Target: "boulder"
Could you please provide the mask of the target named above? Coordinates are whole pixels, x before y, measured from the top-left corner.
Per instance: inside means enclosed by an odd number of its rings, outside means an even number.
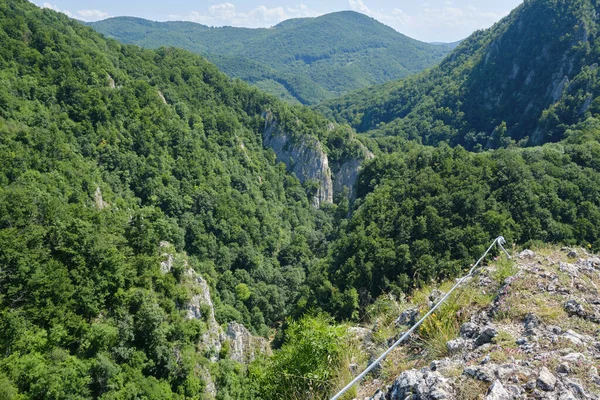
[[[481,346],[488,343],[491,343],[494,337],[498,334],[497,330],[491,327],[486,327],[477,338],[475,342],[476,346]]]
[[[536,386],[540,389],[544,391],[554,391],[557,382],[556,378],[545,366],[541,368],[536,381]]]
[[[499,380],[496,380],[492,385],[489,390],[484,400],[509,400],[512,398],[510,394]]]

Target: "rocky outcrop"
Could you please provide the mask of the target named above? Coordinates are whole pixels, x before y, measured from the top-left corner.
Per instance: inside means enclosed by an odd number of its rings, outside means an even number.
[[[101,190],[99,186],[97,186],[95,191],[94,194],[94,201],[95,205],[98,210],[102,210],[110,205],[108,203],[104,201]]]
[[[313,200],[313,204],[317,207],[326,202],[332,203],[334,193],[332,175],[329,165],[329,161],[327,156],[323,150],[321,143],[315,138],[307,135],[299,138],[294,138],[291,133],[282,131],[271,113],[264,113],[265,123],[263,134],[263,145],[271,149],[275,152],[277,159],[285,164],[289,172],[295,174],[301,183],[312,181],[317,183],[318,187]]]
[[[526,250],[517,255],[514,275],[502,281],[494,301],[482,311],[474,312],[460,330],[460,336],[447,342],[448,357],[430,362],[428,367],[405,370],[388,386],[379,389],[370,399],[402,400],[461,399],[468,393],[469,398],[491,400],[544,399],[551,400],[600,400],[600,377],[596,366],[600,358],[600,304],[598,287],[600,283],[600,258],[589,254],[584,249],[576,250],[564,248],[549,255]],[[498,283],[491,283],[494,272],[493,267],[478,278],[478,290],[486,290]]]
[[[243,325],[232,321],[228,326],[226,332],[226,337],[229,341],[230,349],[230,358],[241,363],[249,363],[255,360],[258,354],[271,355],[271,350],[269,344],[265,338],[253,336]]]
[[[366,147],[361,145],[363,152],[363,158],[353,158],[333,165],[333,189],[335,194],[343,193],[346,188],[348,191],[348,196],[351,200],[355,200],[355,193],[354,186],[357,180],[363,164],[365,160],[369,160],[375,157]]]
[[[271,112],[264,112],[265,124],[263,135],[263,146],[271,149],[275,152],[277,159],[285,164],[288,172],[295,174],[301,183],[314,182],[318,185],[313,200],[313,206],[318,207],[323,203],[332,203],[335,195],[342,194],[347,188],[347,195],[351,200],[355,198],[354,187],[364,161],[375,157],[364,145],[359,143],[362,153],[362,157],[352,158],[330,164],[329,159],[318,139],[309,135],[295,137],[292,133],[283,131]],[[334,125],[330,124],[328,130],[334,130]]]
[[[162,274],[172,273],[174,268],[181,268],[185,271],[183,275],[182,284],[186,285],[194,295],[184,307],[187,312],[186,318],[201,320],[205,323],[207,328],[198,345],[213,362],[218,361],[222,349],[226,342],[229,347],[229,358],[242,363],[250,363],[260,354],[271,354],[270,345],[266,339],[252,335],[243,325],[235,322],[230,323],[225,332],[215,319],[214,306],[210,294],[210,289],[207,282],[194,269],[189,266],[185,255],[176,254],[174,248],[169,242],[163,241],[159,244],[162,252],[160,267]],[[208,370],[202,372],[210,377]]]

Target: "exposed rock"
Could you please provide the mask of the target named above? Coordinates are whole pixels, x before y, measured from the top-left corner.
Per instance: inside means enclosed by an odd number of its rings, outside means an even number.
[[[578,112],[578,113],[580,116],[584,114],[588,111],[592,104],[594,98],[592,94],[588,95],[586,99],[580,108]]]
[[[545,391],[554,391],[556,385],[557,379],[546,367],[542,367],[537,378],[536,383],[537,387]]]
[[[210,295],[210,290],[206,281],[199,275],[193,269],[189,268],[186,274],[192,281],[196,287],[196,291],[200,294],[194,295],[187,305],[187,319],[203,319],[207,325],[207,330],[202,336],[201,342],[208,351],[212,361],[216,361],[224,341],[225,337],[220,326],[217,322],[214,315],[214,307]]]
[[[531,259],[535,258],[536,254],[531,250],[527,249],[519,253],[518,257],[521,259]]]
[[[559,266],[559,270],[562,272],[566,273],[572,277],[578,277],[579,275],[579,270],[575,265],[561,262]]]
[[[98,210],[102,210],[110,205],[104,201],[103,198],[101,190],[99,186],[97,186],[95,191],[94,194],[94,199],[95,205]]]
[[[441,291],[436,289],[431,292],[428,297],[429,303],[428,303],[430,308],[432,308],[439,303],[439,302],[445,295],[445,293]]]
[[[251,363],[259,353],[270,355],[271,353],[270,347],[266,339],[254,336],[242,325],[233,321],[227,326],[226,336],[230,343],[230,358],[241,363]]]
[[[364,145],[360,144],[363,154],[363,158],[355,158],[343,161],[342,163],[333,163],[332,167],[333,177],[333,188],[334,194],[338,194],[343,193],[345,187],[348,189],[348,196],[350,200],[354,200],[356,196],[354,187],[359,174],[362,168],[363,161],[373,159],[374,156]]]
[[[541,323],[540,319],[536,315],[532,313],[528,313],[524,319],[524,325],[525,329],[529,330],[534,329],[539,327]]]
[[[115,82],[113,78],[108,74],[107,75],[107,82],[110,89],[115,89]]]
[[[565,311],[571,315],[575,315],[584,318],[586,315],[585,311],[583,307],[580,303],[575,300],[569,300],[564,304]]]
[[[562,336],[563,338],[572,342],[573,344],[578,345],[584,345],[590,338],[584,336],[577,333],[572,330],[567,330]]]
[[[501,287],[493,303],[481,309],[463,308],[456,313],[470,321],[461,326],[460,337],[447,341],[448,357],[429,362],[429,368],[411,371],[405,378],[413,376],[414,382],[406,381],[404,385],[396,385],[396,393],[405,397],[391,396],[391,392],[384,390],[386,400],[405,399],[417,400],[430,398],[432,391],[424,383],[426,374],[434,371],[442,375],[448,385],[456,391],[443,389],[443,395],[451,394],[451,398],[460,399],[459,393],[469,392],[472,397],[481,399],[600,400],[596,385],[600,386],[600,377],[595,366],[600,358],[600,341],[596,336],[600,331],[600,300],[598,294],[600,260],[581,249],[574,264],[561,263],[561,259],[573,249],[566,249],[562,254],[556,251],[551,254],[537,255],[534,260],[527,256],[514,258],[519,271],[510,280],[517,284]],[[584,318],[586,322],[570,318],[560,318],[553,321],[553,325],[545,325],[541,316],[546,307],[556,307],[563,307],[571,315]],[[505,305],[513,306],[521,301],[527,313],[520,322],[513,317],[495,314]],[[501,330],[516,338],[517,348],[494,343],[494,339]],[[527,303],[530,295],[549,297],[546,304]],[[480,279],[471,281],[472,287],[484,291],[489,289],[479,286]],[[493,276],[494,269],[481,271],[482,278]],[[485,394],[482,383],[473,385],[472,379],[487,383],[489,388]],[[553,291],[547,291],[549,282],[558,287]],[[518,290],[524,287],[532,293],[523,293]],[[507,360],[500,364],[495,364],[500,360]],[[568,273],[567,278],[560,271]],[[569,328],[575,326],[578,332]],[[462,370],[462,375],[456,374]]]
[[[494,381],[494,374],[491,368],[486,366],[471,366],[473,367],[468,367],[464,369],[464,374],[474,379],[486,382],[490,382]]]
[[[420,315],[418,307],[414,307],[408,309],[401,313],[401,314],[395,322],[396,327],[397,326],[403,326],[405,325],[410,326],[414,325],[417,321],[417,319]]]
[[[569,78],[565,75],[560,82],[557,85],[552,93],[551,98],[552,96],[552,102],[555,103],[560,99],[565,91],[565,90],[569,83]]]
[[[468,322],[466,323],[465,323],[461,326],[460,333],[462,337],[471,339],[475,338],[479,335],[480,331],[480,329],[478,325],[474,323]]]
[[[488,343],[491,343],[494,337],[498,334],[497,330],[491,327],[487,327],[477,338],[475,342],[476,346],[481,346]]]
[[[461,352],[467,345],[467,343],[465,339],[461,338],[458,338],[447,342],[446,344],[449,354],[452,355]]]
[[[576,250],[572,250],[568,252],[568,257],[571,258],[577,258],[578,256],[578,254]]]
[[[571,370],[569,363],[565,362],[563,362],[557,367],[557,371],[558,373],[569,374]]]
[[[487,395],[484,400],[511,400],[511,395],[505,388],[503,384],[497,379],[492,385],[489,390]]]
[[[318,183],[318,188],[312,203],[317,207],[324,202],[332,203],[334,193],[332,175],[329,165],[329,161],[327,156],[323,150],[321,143],[315,138],[307,135],[297,138],[293,138],[291,133],[283,132],[271,113],[264,113],[265,125],[263,133],[263,145],[271,149],[275,152],[277,159],[285,164],[289,172],[295,174],[302,184],[308,181],[314,181]]]
[[[212,377],[209,371],[206,367],[201,367],[200,370],[200,376],[205,383],[205,394],[209,396],[209,398],[215,399],[213,398],[215,398],[217,394],[217,390]]]
[[[161,91],[159,91],[157,92],[159,97],[163,103],[163,104],[167,104],[167,100],[166,99]]]
[[[414,370],[404,371],[392,386],[389,393],[391,399],[403,399],[411,398],[417,400],[449,400],[454,398],[452,389],[447,380],[441,374],[425,369],[421,371]]]

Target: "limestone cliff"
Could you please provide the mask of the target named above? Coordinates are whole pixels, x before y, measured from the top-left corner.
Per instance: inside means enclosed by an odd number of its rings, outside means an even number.
[[[362,168],[364,161],[374,158],[374,154],[361,144],[361,148],[363,153],[363,158],[353,158],[341,161],[332,165],[334,179],[333,182],[333,189],[335,194],[343,193],[346,188],[348,191],[348,196],[350,200],[354,200],[355,196],[354,185]]]
[[[208,283],[189,264],[185,255],[176,253],[174,248],[169,242],[163,241],[160,245],[162,256],[160,264],[160,269],[163,274],[173,273],[175,268],[183,269],[183,276],[180,283],[186,287],[193,294],[188,303],[181,306],[187,311],[186,318],[201,320],[206,324],[206,330],[203,334],[198,344],[198,349],[204,353],[212,362],[217,362],[221,356],[221,351],[225,345],[228,349],[226,357],[241,363],[251,363],[260,354],[272,355],[269,342],[265,338],[253,336],[250,331],[242,325],[236,322],[229,323],[225,330],[216,320]],[[218,390],[206,366],[198,366],[206,386],[207,396],[214,398]]]
[[[327,155],[318,139],[307,135],[297,138],[293,138],[291,133],[282,131],[271,113],[268,112],[263,114],[265,118],[265,127],[263,133],[263,146],[270,148],[275,152],[277,159],[285,164],[289,172],[295,174],[301,183],[313,181],[319,184],[313,200],[313,204],[317,207],[326,202],[332,203],[334,193],[332,175]]]

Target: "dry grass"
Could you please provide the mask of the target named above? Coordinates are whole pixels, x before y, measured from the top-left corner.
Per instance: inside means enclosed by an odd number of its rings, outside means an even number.
[[[456,398],[463,400],[480,400],[484,398],[491,384],[469,378],[464,377],[464,378],[459,379],[454,387],[456,392]]]

